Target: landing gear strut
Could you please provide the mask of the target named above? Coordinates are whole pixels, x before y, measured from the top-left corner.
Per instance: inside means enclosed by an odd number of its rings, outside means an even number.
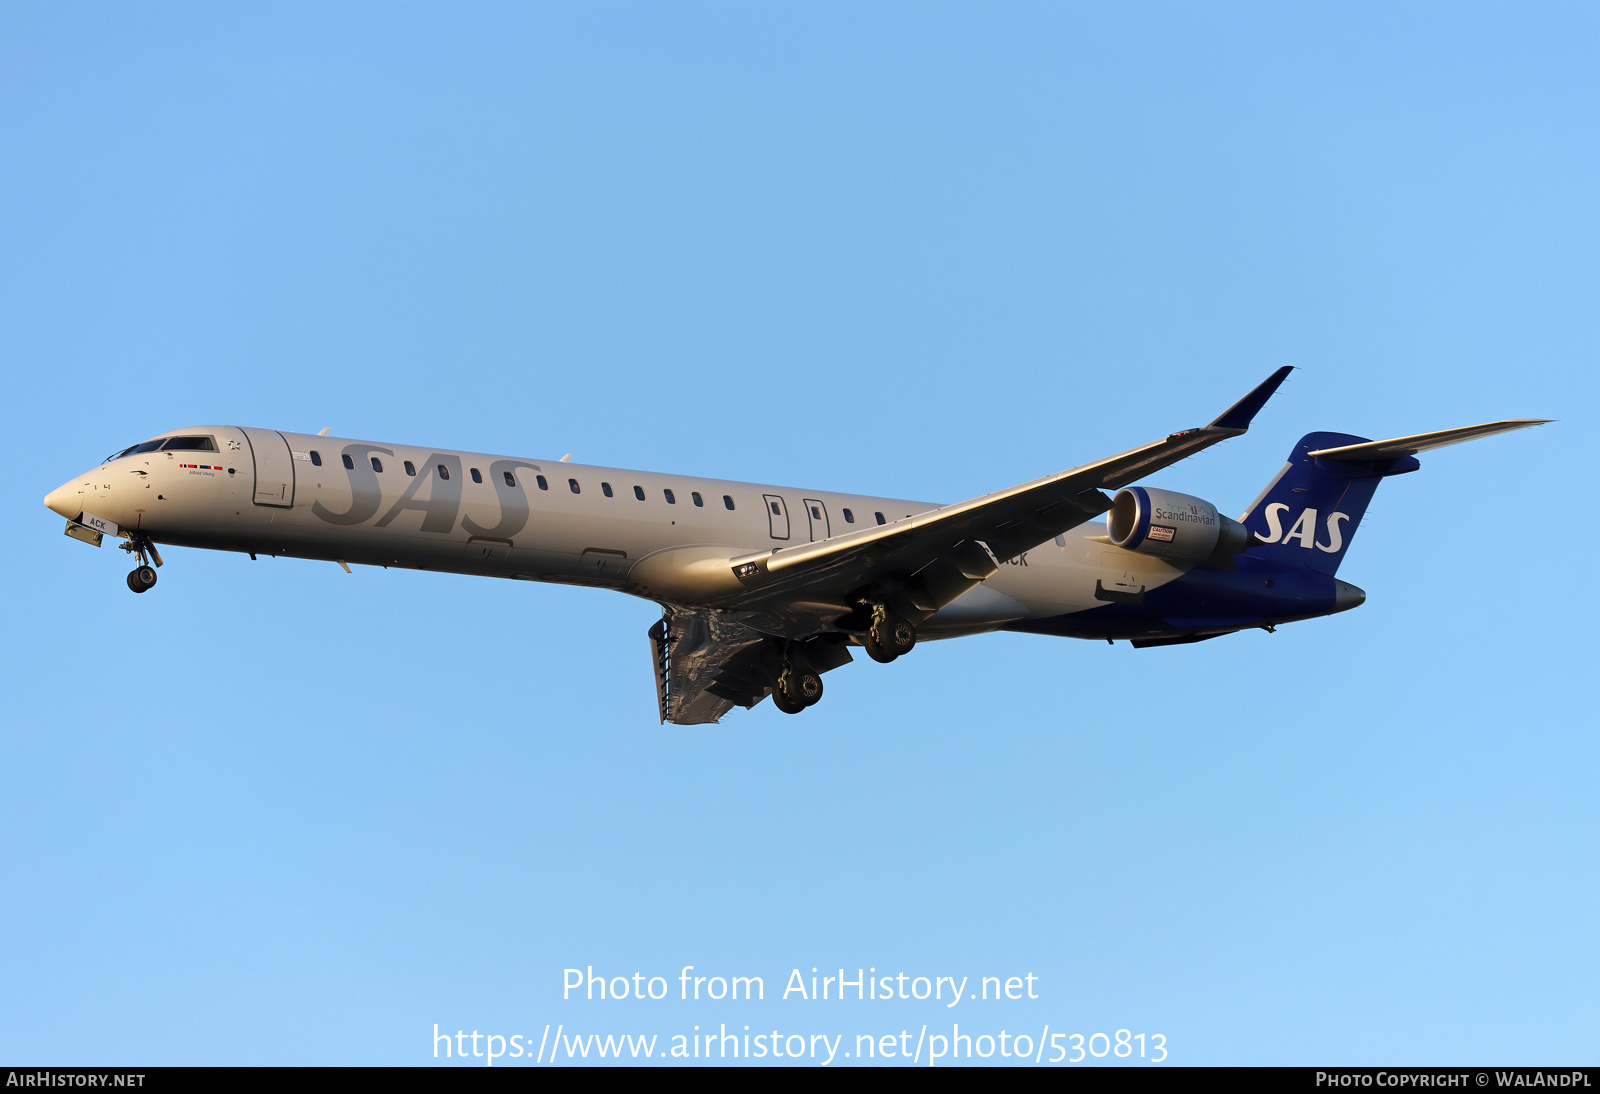
[[[143,593],[154,587],[157,582],[157,573],[155,568],[164,564],[153,542],[146,536],[141,533],[134,533],[120,548],[135,555],[139,564],[127,577],[127,583],[130,590],[136,593]],[[153,560],[154,567],[148,563]]]
[[[796,714],[819,701],[823,693],[823,683],[819,674],[809,668],[791,662],[785,668],[778,680],[772,694],[774,705],[781,711],[788,714]]]
[[[916,633],[913,625],[901,617],[891,614],[880,604],[874,607],[873,621],[863,640],[863,644],[870,657],[881,663],[889,663],[909,652],[916,645]]]

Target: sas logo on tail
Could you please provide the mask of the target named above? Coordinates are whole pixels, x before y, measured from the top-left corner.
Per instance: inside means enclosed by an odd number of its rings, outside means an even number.
[[[1286,545],[1292,540],[1299,540],[1301,546],[1309,550],[1314,546],[1319,550],[1328,553],[1337,553],[1344,547],[1340,523],[1350,519],[1347,513],[1337,512],[1329,513],[1325,523],[1328,539],[1328,543],[1315,542],[1318,525],[1318,510],[1310,508],[1304,509],[1285,534],[1280,519],[1291,507],[1283,503],[1272,503],[1267,506],[1264,514],[1267,525],[1267,534],[1258,538],[1262,544],[1282,543]]]

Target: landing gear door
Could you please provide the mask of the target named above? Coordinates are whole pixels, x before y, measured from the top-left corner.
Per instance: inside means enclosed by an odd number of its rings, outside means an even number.
[[[289,446],[282,434],[274,430],[240,427],[245,435],[253,456],[255,481],[253,501],[256,505],[289,508],[294,505],[295,479],[294,463]]]
[[[768,514],[770,532],[773,539],[786,540],[790,539],[790,523],[784,499],[776,495],[763,495]]]
[[[811,499],[804,499],[802,503],[805,507],[808,520],[811,541],[816,542],[828,539],[831,535],[829,519],[825,504],[821,500]]]

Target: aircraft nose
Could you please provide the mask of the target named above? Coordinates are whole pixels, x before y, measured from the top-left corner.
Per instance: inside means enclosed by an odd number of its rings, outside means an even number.
[[[64,484],[46,495],[43,502],[49,509],[69,520],[76,520],[82,513],[82,496],[79,490],[78,483],[74,480]]]

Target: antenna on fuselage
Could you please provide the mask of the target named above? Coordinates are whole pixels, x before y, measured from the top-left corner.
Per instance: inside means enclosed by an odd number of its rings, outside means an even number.
[[[562,457],[558,462],[562,462],[563,463],[568,462],[572,454],[569,452]]]
[[[325,436],[328,434],[330,427],[325,426],[318,432],[317,436]]]

